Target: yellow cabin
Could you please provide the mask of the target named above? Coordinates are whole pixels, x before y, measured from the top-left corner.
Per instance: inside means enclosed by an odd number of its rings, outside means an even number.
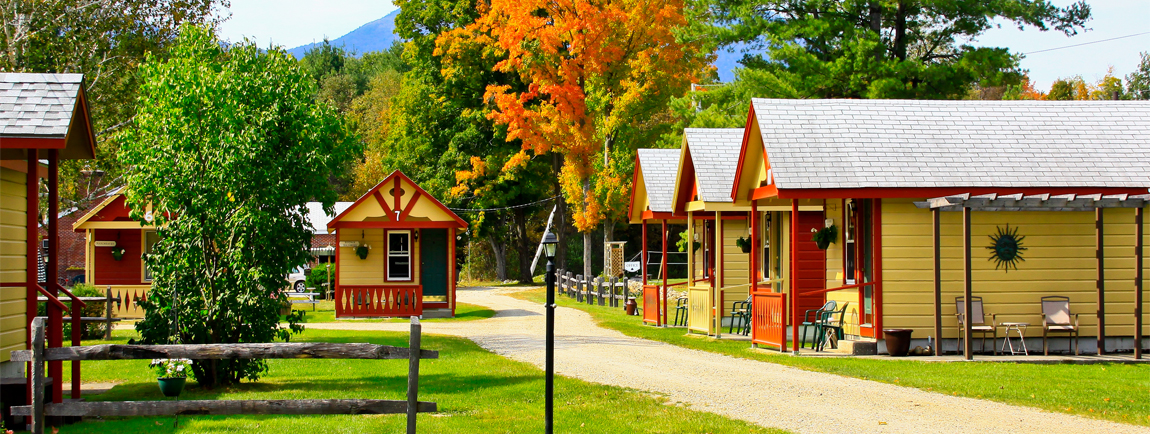
[[[669,251],[668,243],[676,241],[669,232],[668,225],[686,223],[686,214],[672,212],[675,183],[681,151],[677,149],[638,149],[636,157],[629,207],[629,223],[642,225],[641,271],[643,288],[643,311],[644,323],[661,326],[669,323],[668,292],[661,289],[671,287],[667,270],[670,265],[685,262],[685,254]],[[659,243],[661,247],[657,262],[649,256],[648,223],[659,224]],[[650,264],[656,264],[658,272],[654,275],[662,284],[650,285],[649,278],[653,275]]]
[[[337,317],[454,316],[456,279],[455,242],[457,230],[467,228],[467,223],[397,170],[366,193],[327,225],[336,235],[335,307]]]
[[[759,273],[754,292],[754,343],[796,349],[809,311],[831,301],[841,310],[845,348],[856,353],[887,352],[884,329],[912,329],[911,347],[932,345],[944,352],[997,351],[1003,347],[1004,323],[1025,323],[1011,332],[1025,334],[1031,351],[1041,351],[1045,321],[1042,297],[1064,297],[1080,337],[1051,334],[1049,351],[1070,351],[1074,342],[1085,352],[1130,351],[1145,330],[1144,312],[1134,301],[1144,299],[1141,279],[1150,269],[1150,263],[1136,264],[1150,238],[1142,228],[1142,210],[1150,201],[1150,129],[1150,103],[1117,101],[1061,102],[988,101],[802,100],[753,99],[730,195],[734,204],[752,207],[753,254],[748,265]],[[972,324],[984,316],[991,344],[982,348],[966,339],[961,349],[959,315],[970,303]],[[830,244],[818,247],[816,237]]]
[[[36,311],[39,297],[47,298],[46,347],[61,347],[63,343],[63,317],[71,314],[72,301],[69,291],[58,283],[57,267],[51,263],[45,264],[44,282],[38,275],[40,183],[43,177],[47,187],[46,222],[48,233],[57,234],[59,210],[58,172],[61,159],[94,159],[94,143],[83,75],[67,74],[0,73],[0,101],[7,105],[0,113],[0,379],[20,378],[25,381],[2,381],[0,387],[29,388],[24,372],[25,363],[11,363],[11,351],[29,349],[30,326]],[[49,361],[47,375],[55,379],[50,393],[55,403],[63,400],[62,364]],[[72,372],[72,397],[79,398],[79,367]],[[59,252],[57,236],[47,238],[49,252]],[[72,345],[79,345],[79,327],[73,327]],[[21,392],[10,395],[6,389],[4,396],[25,396]]]

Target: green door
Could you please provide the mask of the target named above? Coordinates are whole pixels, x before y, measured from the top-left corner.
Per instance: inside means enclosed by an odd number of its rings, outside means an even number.
[[[423,289],[424,297],[438,297],[434,301],[446,301],[448,282],[448,262],[447,229],[422,229],[420,233],[421,253],[421,278]]]

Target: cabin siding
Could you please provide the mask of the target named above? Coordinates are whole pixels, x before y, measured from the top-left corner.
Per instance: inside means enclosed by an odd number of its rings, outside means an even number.
[[[385,276],[385,263],[387,255],[387,248],[384,238],[385,229],[340,229],[338,235],[340,241],[353,241],[366,243],[370,248],[367,258],[362,260],[355,253],[355,247],[339,247],[341,251],[339,257],[339,284],[352,286],[361,285],[381,285],[398,286],[419,285],[421,276],[420,271],[420,242],[412,240],[412,281],[386,281]]]
[[[27,205],[26,174],[7,168],[0,168],[0,283],[18,283],[26,281],[26,250],[27,246],[26,213]],[[10,351],[21,350],[26,346],[25,327],[26,321],[26,287],[0,287],[0,362],[10,361]]]
[[[723,278],[722,287],[724,291],[723,296],[723,316],[729,316],[734,303],[746,300],[749,295],[749,280],[748,269],[750,258],[750,253],[744,253],[736,244],[737,239],[741,237],[751,238],[747,232],[747,220],[724,220],[722,224],[723,228]],[[730,213],[729,215],[747,214],[745,213]]]
[[[972,295],[984,297],[985,312],[997,314],[997,322],[1026,322],[1031,324],[1026,336],[1042,336],[1040,297],[1050,295],[1070,297],[1072,313],[1080,314],[1081,334],[1085,336],[1097,336],[1096,299],[1095,221],[1093,212],[976,212],[972,212]],[[918,337],[924,337],[933,331],[933,233],[931,211],[914,207],[911,199],[888,200],[883,202],[883,323],[886,328],[916,328]],[[1106,335],[1111,336],[1133,336],[1134,212],[1130,209],[1106,209],[1104,231],[1106,279]],[[963,292],[963,245],[961,212],[942,212],[942,318],[944,338],[957,338],[955,298]],[[989,236],[1008,224],[1018,228],[1026,249],[1017,270],[1003,271],[989,261]],[[1145,262],[1144,273],[1150,273],[1150,262]]]

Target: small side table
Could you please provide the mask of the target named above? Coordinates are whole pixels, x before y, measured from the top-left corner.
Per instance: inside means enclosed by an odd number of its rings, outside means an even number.
[[[1013,345],[1011,340],[1010,333],[1012,330],[1017,333],[1021,349],[1024,355],[1029,355],[1025,344],[1024,335],[1025,331],[1029,325],[1028,323],[1016,322],[1005,322],[1000,324],[1006,328],[1004,341],[1000,350],[1001,353],[1005,353],[1008,346],[1012,355],[1016,355],[1017,351]]]

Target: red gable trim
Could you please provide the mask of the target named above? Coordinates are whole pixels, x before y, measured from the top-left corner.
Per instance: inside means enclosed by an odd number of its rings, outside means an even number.
[[[65,138],[20,137],[5,137],[0,139],[0,148],[7,149],[64,149],[67,142]]]
[[[359,198],[350,206],[328,223],[328,229],[333,229],[339,227],[357,227],[351,223],[369,223],[379,225],[385,223],[391,223],[400,226],[369,226],[373,227],[447,227],[464,228],[468,226],[466,222],[423,189],[400,171],[396,170]],[[453,219],[454,223],[447,226],[422,226],[426,223],[446,223],[444,222],[342,222],[343,218],[365,201],[369,197],[374,197],[382,187],[392,181],[397,187],[401,179],[412,185],[418,195],[424,196]],[[382,206],[389,216],[393,211],[389,210],[382,198],[377,198]],[[395,209],[399,207],[397,196]],[[413,201],[418,199],[418,196],[413,196]]]
[[[743,138],[739,155],[739,159],[736,168],[735,179],[732,186],[731,199],[737,201],[737,193],[741,181],[741,177],[745,161],[752,123],[755,119],[755,115],[753,103],[752,103],[748,112],[748,118],[744,130]]]
[[[697,181],[693,164],[693,160],[691,157],[690,144],[685,142],[683,147],[684,151],[680,163],[682,171],[682,176],[678,178],[680,182],[689,182],[690,188],[677,188],[679,195],[673,199],[672,212],[676,214],[685,213],[686,204],[691,201],[697,193]]]
[[[639,173],[641,172],[640,161],[637,150],[636,152],[632,183],[632,188],[630,194],[628,212],[628,220],[634,215],[635,197],[635,192],[639,177]],[[648,193],[648,203],[650,202]]]

